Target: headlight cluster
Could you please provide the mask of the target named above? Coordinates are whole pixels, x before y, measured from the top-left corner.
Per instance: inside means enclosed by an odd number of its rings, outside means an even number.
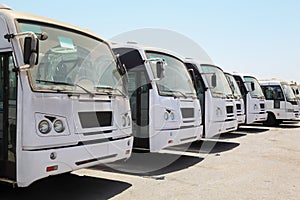
[[[128,113],[123,115],[122,115],[121,119],[122,127],[130,126],[131,124],[131,119]]]
[[[220,107],[217,107],[216,110],[216,116],[221,116],[222,115],[222,111]]]
[[[44,120],[40,121],[38,125],[38,130],[43,134],[47,134],[52,130],[52,126],[54,130],[58,133],[62,133],[65,129],[65,127],[62,121],[58,119],[56,120],[52,123],[48,122],[50,121]]]
[[[175,114],[172,110],[171,112],[165,111],[164,114],[164,119],[167,120],[175,120]]]

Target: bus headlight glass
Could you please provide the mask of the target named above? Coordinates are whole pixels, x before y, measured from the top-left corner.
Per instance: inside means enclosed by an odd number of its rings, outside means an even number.
[[[127,126],[130,126],[131,124],[131,119],[129,115],[127,115]]]
[[[59,133],[63,132],[65,128],[63,122],[60,120],[56,120],[54,123],[54,130],[58,133]]]
[[[174,112],[171,112],[170,115],[170,119],[173,120],[175,119],[175,115]]]
[[[168,112],[164,112],[164,119],[167,120],[169,119],[169,113]]]
[[[122,122],[121,122],[123,127],[125,127],[127,123],[126,120],[126,118],[123,114],[122,118]]]
[[[44,120],[43,120],[39,123],[38,127],[39,131],[43,134],[46,134],[50,132],[51,131],[51,127],[48,121]]]

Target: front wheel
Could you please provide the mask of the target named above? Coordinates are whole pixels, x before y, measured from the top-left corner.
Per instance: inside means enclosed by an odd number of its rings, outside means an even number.
[[[267,119],[263,124],[267,126],[279,126],[281,122],[281,120],[277,120],[274,114],[272,113],[268,113]]]

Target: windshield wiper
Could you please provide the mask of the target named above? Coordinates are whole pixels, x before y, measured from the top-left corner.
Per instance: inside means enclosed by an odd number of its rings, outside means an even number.
[[[36,80],[37,82],[41,82],[54,84],[61,85],[74,86],[74,87],[76,86],[80,88],[92,97],[93,97],[96,95],[82,86],[78,84],[73,83],[61,82],[57,81],[41,80]]]
[[[124,92],[117,88],[114,88],[110,86],[95,86],[96,89],[101,89],[105,90],[105,89],[113,91],[115,90],[119,92],[125,99],[127,96]]]
[[[219,96],[223,98],[226,98],[227,96],[225,93],[217,91],[212,91],[212,93]]]
[[[161,92],[169,92],[173,94],[176,93],[182,94],[180,95],[184,97],[184,98],[188,98],[188,96],[182,92],[181,91],[173,90],[164,90]],[[177,95],[176,97],[178,97]]]
[[[227,98],[233,99],[235,96],[232,94],[227,94],[226,97]]]

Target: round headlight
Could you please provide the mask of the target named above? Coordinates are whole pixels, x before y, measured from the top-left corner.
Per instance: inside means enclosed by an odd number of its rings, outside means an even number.
[[[54,130],[58,133],[59,133],[63,132],[65,128],[62,121],[60,120],[56,120],[54,123]]]
[[[122,119],[122,126],[125,127],[127,123],[126,122],[126,118],[123,114]]]
[[[170,115],[171,120],[174,120],[175,119],[175,115],[174,112],[171,112]]]
[[[169,119],[169,114],[170,113],[166,112],[164,114],[164,119],[167,120]]]
[[[43,134],[46,134],[50,132],[51,131],[51,127],[48,121],[44,120],[43,120],[39,123],[38,127],[39,131]]]
[[[127,125],[130,126],[131,124],[131,119],[129,115],[127,117]]]

